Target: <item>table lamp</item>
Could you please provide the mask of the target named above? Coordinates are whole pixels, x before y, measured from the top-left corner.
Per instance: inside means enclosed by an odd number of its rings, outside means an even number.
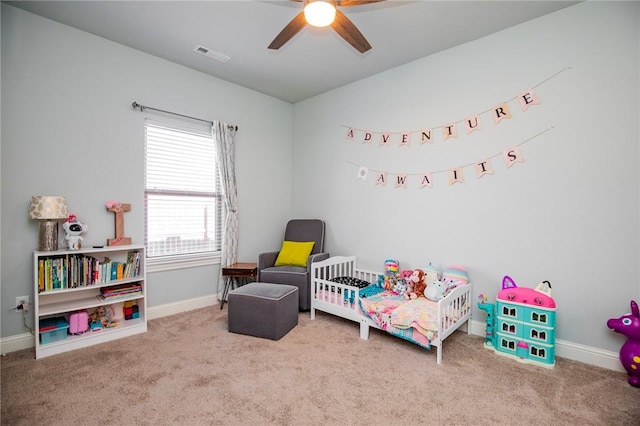
[[[29,215],[30,219],[36,219],[40,221],[39,236],[39,246],[38,250],[43,251],[52,251],[58,249],[58,224],[57,220],[68,218],[66,199],[60,196],[33,196],[29,210]]]

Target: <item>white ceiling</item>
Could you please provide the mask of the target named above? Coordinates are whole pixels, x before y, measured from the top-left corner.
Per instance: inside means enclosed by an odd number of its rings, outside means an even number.
[[[387,1],[367,5],[347,7],[341,9],[371,43],[373,49],[361,55],[329,27],[321,29],[307,26],[278,51],[268,50],[267,46],[280,31],[302,9],[302,3],[282,1],[10,1],[6,3],[56,21],[283,100],[294,103],[397,66],[482,37],[577,3],[573,1]],[[193,51],[198,44],[231,57],[225,64]]]

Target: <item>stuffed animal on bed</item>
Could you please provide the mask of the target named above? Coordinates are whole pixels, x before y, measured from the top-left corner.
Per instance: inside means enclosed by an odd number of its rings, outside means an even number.
[[[447,285],[441,281],[430,281],[427,286],[425,290],[424,295],[429,300],[437,302],[443,298],[447,290]]]
[[[413,289],[405,293],[405,299],[415,299],[419,297],[424,295],[424,291],[427,285],[425,281],[425,272],[420,269],[415,269],[413,273],[409,280],[413,285]]]
[[[432,281],[436,281],[440,279],[441,273],[439,269],[430,263],[429,264],[428,266],[424,268],[425,274],[425,281],[428,283]]]
[[[448,289],[458,286],[463,285],[469,282],[469,277],[467,271],[462,266],[456,265],[450,265],[443,270],[441,281],[445,283]]]
[[[403,270],[402,270],[400,274],[400,278],[405,280],[406,282],[413,274],[413,270],[407,269]]]
[[[406,294],[409,289],[409,285],[410,279],[413,274],[413,270],[402,270],[399,275],[398,279],[392,290],[396,294],[401,296]],[[411,290],[414,288],[411,286]]]
[[[389,290],[393,289],[398,279],[399,266],[399,262],[397,260],[387,259],[385,262],[384,287],[384,288]]]
[[[405,294],[407,291],[407,284],[406,280],[402,279],[399,279],[394,286],[392,290],[396,294],[401,296]]]

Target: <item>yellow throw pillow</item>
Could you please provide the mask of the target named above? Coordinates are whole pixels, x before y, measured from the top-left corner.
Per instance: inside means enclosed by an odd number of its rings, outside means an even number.
[[[283,244],[275,263],[275,266],[295,266],[306,267],[308,258],[310,255],[315,242],[305,242],[283,241]]]

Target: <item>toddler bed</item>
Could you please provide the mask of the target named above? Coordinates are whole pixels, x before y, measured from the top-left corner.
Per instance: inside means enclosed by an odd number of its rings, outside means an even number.
[[[435,345],[437,349],[437,365],[442,363],[442,342],[471,318],[471,283],[457,286],[448,292],[438,303],[422,297],[412,300],[405,300],[404,296],[397,295],[390,290],[384,290],[375,285],[382,273],[357,268],[355,256],[335,256],[312,264],[311,301],[310,316],[315,320],[316,309],[359,323],[360,327],[360,339],[368,339],[370,326],[379,329],[428,349]],[[470,324],[466,331],[470,333]]]

